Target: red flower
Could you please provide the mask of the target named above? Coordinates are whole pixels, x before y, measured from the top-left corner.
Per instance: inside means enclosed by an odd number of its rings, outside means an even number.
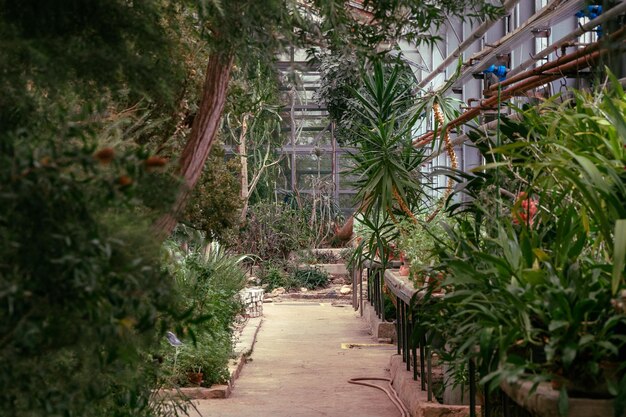
[[[129,176],[123,175],[119,177],[116,182],[122,187],[125,187],[131,185],[133,181]]]
[[[165,165],[166,165],[167,161],[166,159],[158,156],[151,156],[145,160],[145,165],[148,167],[161,167]]]
[[[538,201],[534,198],[529,198],[525,192],[518,193],[516,201],[512,211],[513,219],[513,224],[526,224],[530,227],[532,227],[534,223],[534,218],[538,210],[537,205]]]
[[[110,163],[113,159],[115,154],[113,149],[109,147],[100,150],[95,153],[94,156],[101,164],[105,165]]]

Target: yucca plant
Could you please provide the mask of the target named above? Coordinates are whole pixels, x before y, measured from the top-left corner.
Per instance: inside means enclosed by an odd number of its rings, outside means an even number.
[[[355,255],[373,258],[377,252],[385,265],[389,252],[389,243],[397,238],[398,232],[394,225],[404,218],[414,218],[413,212],[417,204],[427,198],[418,168],[424,158],[425,149],[417,149],[412,146],[411,134],[418,117],[410,85],[403,77],[403,68],[400,63],[390,66],[376,60],[372,65],[372,73],[364,76],[361,90],[352,89],[359,122],[353,127],[352,132],[356,151],[350,154],[354,162],[352,173],[356,178],[354,185],[357,190],[357,198],[360,202],[359,210],[362,214],[361,222],[373,232],[368,234],[369,239],[362,241]]]
[[[414,102],[409,85],[401,80],[401,65],[397,63],[387,70],[382,62],[376,61],[373,65],[373,74],[364,77],[362,90],[358,91],[353,88],[353,95],[358,104],[356,110],[361,118],[361,123],[353,129],[357,151],[351,154],[354,161],[353,173],[358,177],[355,183],[361,203],[361,211],[368,214],[375,210],[382,210],[386,212],[399,211],[405,215],[412,216],[409,206],[412,202],[419,200],[425,195],[416,170],[424,157],[424,151],[416,149],[411,145],[411,132],[418,118],[413,107]]]

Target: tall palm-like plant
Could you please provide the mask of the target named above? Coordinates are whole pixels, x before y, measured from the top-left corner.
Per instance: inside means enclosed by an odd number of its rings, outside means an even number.
[[[380,61],[373,62],[372,73],[365,76],[361,90],[352,89],[354,100],[354,109],[358,116],[352,131],[356,151],[351,154],[354,164],[352,173],[357,178],[354,182],[364,223],[372,232],[368,241],[363,243],[357,254],[378,252],[385,264],[389,249],[389,243],[398,235],[398,229],[392,226],[403,218],[415,219],[413,212],[417,204],[427,198],[418,168],[424,159],[425,149],[412,147],[411,134],[418,117],[410,85],[402,75],[402,66],[399,62],[390,67]]]
[[[362,121],[353,130],[357,151],[351,154],[355,164],[352,172],[358,177],[355,183],[361,203],[361,211],[368,216],[374,211],[381,211],[391,214],[397,213],[412,217],[410,206],[413,202],[420,201],[424,196],[423,187],[416,169],[424,159],[424,150],[414,148],[411,143],[411,131],[417,120],[417,114],[414,109],[410,86],[401,79],[401,64],[396,64],[386,72],[382,62],[378,61],[373,64],[373,74],[364,77],[363,87],[360,91],[352,90],[357,103],[356,110]]]

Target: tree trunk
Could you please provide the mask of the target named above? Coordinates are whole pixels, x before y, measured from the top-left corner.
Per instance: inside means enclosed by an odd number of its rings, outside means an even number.
[[[173,230],[177,223],[177,217],[184,208],[190,194],[200,177],[211,149],[220,125],[220,121],[226,100],[226,95],[230,77],[230,73],[233,63],[233,53],[214,52],[209,57],[200,106],[194,119],[190,135],[181,155],[179,168],[177,172],[183,180],[183,183],[171,211],[160,218],[155,224],[155,229],[160,236],[168,236]]]
[[[246,139],[247,131],[247,122],[249,115],[245,114],[243,117],[239,145],[239,150],[241,165],[241,188],[240,195],[243,202],[240,218],[241,223],[245,222],[247,211],[250,191],[249,193],[248,171]]]

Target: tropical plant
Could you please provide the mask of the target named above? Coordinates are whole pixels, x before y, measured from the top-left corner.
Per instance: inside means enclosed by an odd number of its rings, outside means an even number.
[[[424,149],[417,149],[412,146],[411,131],[417,120],[417,115],[413,110],[414,103],[409,85],[400,80],[402,64],[397,63],[386,71],[382,62],[377,61],[373,63],[373,74],[364,76],[362,91],[352,90],[357,104],[355,111],[360,119],[353,132],[356,151],[350,154],[355,164],[352,173],[356,178],[354,183],[360,203],[359,211],[363,214],[358,220],[370,230],[369,239],[361,241],[355,255],[360,258],[364,255],[373,259],[377,252],[385,265],[389,252],[389,244],[399,236],[396,224],[403,218],[415,219],[413,208],[427,198],[418,168],[424,157]]]
[[[560,411],[566,413],[568,395],[581,395],[569,384],[581,379],[596,386],[606,385],[608,394],[616,396],[616,415],[622,415],[626,401],[626,371],[618,365],[615,373],[606,373],[606,363],[623,364],[626,357],[626,315],[617,306],[619,293],[624,287],[624,260],[626,256],[621,228],[626,216],[624,209],[626,179],[623,169],[625,165],[626,123],[624,116],[626,95],[615,81],[612,91],[601,91],[594,94],[577,92],[563,104],[550,101],[538,107],[520,111],[521,121],[504,120],[495,144],[489,137],[482,144],[488,164],[473,174],[457,174],[455,178],[468,180],[460,189],[471,194],[472,200],[450,206],[453,224],[445,228],[451,239],[438,245],[440,262],[438,268],[445,273],[448,292],[442,302],[427,298],[416,334],[422,336],[426,330],[431,341],[446,340],[446,346],[439,345],[441,357],[462,369],[470,358],[476,362],[484,384],[492,389],[504,382],[555,380],[561,384]]]
[[[168,253],[165,266],[175,279],[175,288],[183,301],[179,309],[186,312],[185,326],[179,340],[183,342],[182,347],[175,349],[164,340],[161,347],[163,382],[184,385],[188,384],[187,372],[201,372],[205,375],[203,385],[208,386],[212,384],[225,382],[228,377],[228,362],[233,354],[233,328],[236,318],[243,310],[237,294],[245,287],[246,277],[241,265],[245,257],[229,255],[218,242],[207,243],[202,239],[198,239],[186,250],[181,249],[180,242],[171,241],[167,243]]]

